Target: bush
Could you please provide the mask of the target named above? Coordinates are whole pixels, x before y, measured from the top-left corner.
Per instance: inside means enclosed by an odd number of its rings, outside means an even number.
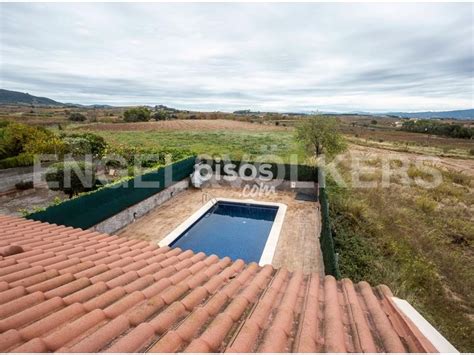
[[[0,169],[5,169],[19,167],[25,166],[29,166],[33,165],[34,161],[34,159],[33,155],[26,153],[21,153],[20,155],[13,157],[11,157],[0,160]]]
[[[45,178],[49,188],[55,191],[62,191],[71,197],[79,193],[93,190],[96,182],[95,169],[91,163],[70,161],[53,164],[46,172]]]
[[[470,186],[472,182],[472,181],[471,177],[461,172],[457,172],[457,171],[452,170],[445,173],[445,175],[454,183],[460,185],[466,186]]]
[[[415,199],[415,201],[416,207],[426,213],[431,213],[436,210],[437,204],[437,203],[429,198],[425,196],[422,196]]]
[[[31,140],[24,145],[24,149],[27,153],[32,154],[57,154],[61,156],[66,153],[67,147],[65,143],[62,139],[57,136],[51,134],[51,135],[39,137],[35,140]]]
[[[155,112],[152,117],[154,119],[157,121],[163,120],[167,120],[168,119],[168,115],[165,111],[161,110],[156,112]]]
[[[14,157],[22,153],[36,154],[39,153],[56,153],[62,147],[58,138],[50,131],[41,127],[34,127],[19,123],[11,123],[1,130],[0,141],[0,159]]]
[[[14,185],[17,190],[23,190],[32,189],[34,186],[33,181],[22,181]]]
[[[471,148],[469,151],[469,155],[474,156],[474,148]]]
[[[450,138],[472,139],[474,136],[474,128],[464,127],[459,124],[441,123],[433,120],[423,119],[424,120],[410,121],[404,122],[402,126],[402,130],[414,132],[431,134],[452,137]]]
[[[83,114],[75,112],[73,113],[72,113],[68,116],[68,120],[76,122],[81,122],[86,121],[87,118]]]
[[[3,158],[13,157],[25,151],[23,146],[30,141],[35,141],[37,133],[36,128],[25,125],[17,123],[11,123],[5,127],[2,131],[2,138],[0,142],[1,147],[0,152],[1,153],[0,158],[5,159]]]
[[[101,158],[106,150],[107,144],[103,137],[92,133],[75,133],[71,134],[62,136],[64,141],[68,148],[68,150],[72,155],[82,156],[86,154],[91,154],[95,157]]]
[[[84,138],[78,137],[65,137],[63,140],[67,147],[67,151],[74,156],[83,156],[87,154],[90,154],[91,148],[88,140]]]
[[[150,119],[150,111],[148,108],[144,107],[137,107],[126,110],[124,113],[124,121],[129,122],[136,122],[149,121]]]

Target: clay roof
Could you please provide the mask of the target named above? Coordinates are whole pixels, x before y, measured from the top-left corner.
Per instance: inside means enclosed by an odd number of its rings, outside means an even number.
[[[371,287],[366,281],[354,284],[349,280],[336,281],[332,276],[310,275],[237,261],[165,247],[159,248],[146,242],[13,217],[0,216],[0,351],[5,352],[100,352],[172,352],[179,351],[202,352],[281,352],[346,352],[374,352],[437,351],[410,320],[394,304],[390,290],[385,286]]]

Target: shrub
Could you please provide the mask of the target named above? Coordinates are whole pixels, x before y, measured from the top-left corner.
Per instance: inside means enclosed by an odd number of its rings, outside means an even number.
[[[129,122],[134,122],[149,121],[150,119],[150,111],[148,108],[144,107],[134,107],[136,108],[131,108],[125,111],[124,114],[124,121]]]
[[[83,156],[90,153],[91,148],[88,140],[84,138],[78,137],[65,137],[63,140],[67,146],[67,151],[74,156]]]
[[[445,175],[454,183],[460,185],[466,186],[470,186],[472,182],[472,179],[468,175],[452,170],[445,173]]]
[[[437,203],[429,198],[424,196],[423,196],[416,198],[415,203],[418,208],[424,212],[427,213],[433,212],[436,208],[437,207]]]
[[[34,186],[33,181],[29,180],[31,181],[22,181],[18,183],[15,184],[15,188],[18,190],[23,190],[32,189]]]
[[[67,161],[54,164],[50,166],[46,173],[45,178],[49,188],[56,191],[62,191],[70,196],[70,198],[78,193],[93,190],[96,179],[94,166],[90,163],[71,161]]]
[[[413,165],[412,165],[408,168],[407,172],[408,176],[412,179],[421,179],[427,181],[431,181],[433,178],[433,176],[426,171],[417,167]]]
[[[458,124],[442,123],[435,121],[427,119],[421,120],[404,122],[402,126],[402,130],[423,133],[445,136],[455,138],[468,139],[472,139],[474,136],[474,128],[464,127]]]
[[[469,155],[474,156],[474,148],[471,148],[469,151]]]
[[[74,134],[62,135],[63,139],[68,148],[69,152],[74,155],[80,155],[91,154],[95,157],[101,158],[106,150],[107,144],[104,138],[98,135],[91,133],[72,133]]]
[[[19,123],[11,123],[2,129],[0,144],[0,159],[3,158],[13,157],[23,153],[35,154],[38,153],[55,153],[58,148],[59,141],[54,139],[56,136],[50,131],[41,127],[34,127]]]
[[[168,115],[165,111],[161,110],[156,112],[155,112],[152,117],[154,119],[157,121],[163,120],[167,120],[168,119]]]
[[[87,118],[83,114],[75,112],[73,113],[72,113],[68,116],[68,120],[76,122],[81,122],[86,121]]]
[[[29,126],[17,123],[11,123],[3,129],[1,144],[2,148],[0,150],[2,154],[0,158],[5,158],[12,157],[24,152],[24,145],[30,141],[35,140],[37,133],[34,127]]]
[[[17,156],[13,157],[11,157],[0,160],[0,169],[14,168],[16,167],[29,166],[33,165],[34,161],[34,159],[33,155],[26,153],[22,153]]]
[[[62,139],[57,136],[51,134],[46,136],[39,136],[37,139],[28,141],[24,146],[25,151],[30,154],[57,154],[61,156],[67,151],[67,147],[65,143]]]

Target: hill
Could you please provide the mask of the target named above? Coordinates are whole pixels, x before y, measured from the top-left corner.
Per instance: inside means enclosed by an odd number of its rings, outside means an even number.
[[[469,109],[465,110],[441,111],[437,112],[433,111],[421,112],[391,112],[387,114],[400,117],[417,118],[434,118],[457,119],[474,119],[474,109]]]
[[[0,89],[0,105],[25,105],[48,106],[64,106],[64,104],[45,97],[39,97],[31,95],[30,94],[2,89]]]

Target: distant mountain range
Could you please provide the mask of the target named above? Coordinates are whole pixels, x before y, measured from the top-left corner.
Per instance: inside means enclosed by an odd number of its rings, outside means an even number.
[[[66,106],[61,103],[45,97],[39,97],[31,95],[30,94],[2,89],[0,89],[0,105],[25,105],[48,106]]]
[[[386,114],[400,117],[429,119],[429,118],[462,119],[474,119],[474,109],[467,109],[465,110],[442,111],[436,112],[432,111],[422,112],[392,112]]]
[[[0,105],[17,105],[40,106],[63,107],[73,107],[96,108],[108,108],[113,106],[107,105],[98,104],[90,105],[85,105],[69,103],[62,103],[45,97],[41,97],[35,96],[29,94],[10,90],[0,89]]]
[[[63,103],[44,97],[40,97],[20,92],[0,89],[0,105],[25,105],[67,107],[101,108],[108,108],[113,106],[97,104],[93,105],[83,105],[79,104]],[[440,111],[414,112],[391,112],[383,114],[379,114],[367,112],[351,112],[346,114],[369,115],[389,115],[398,117],[417,118],[426,118],[465,119],[474,120],[474,109],[468,109],[466,110]],[[242,110],[238,111],[235,111],[236,114],[242,114],[261,113],[248,110]],[[318,112],[317,114],[338,114],[331,112]],[[171,110],[175,110],[162,105],[157,106]],[[290,115],[302,114],[302,111],[299,113],[286,113]],[[303,114],[316,114],[314,112],[305,112]]]

